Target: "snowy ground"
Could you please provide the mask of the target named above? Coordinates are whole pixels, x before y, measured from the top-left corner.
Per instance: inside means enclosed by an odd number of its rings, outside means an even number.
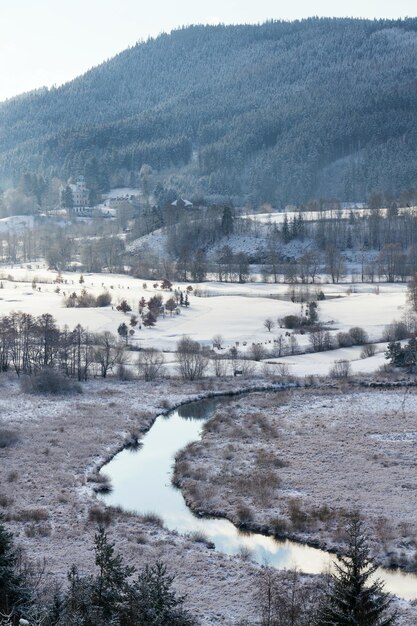
[[[0,449],[0,506],[10,529],[32,559],[46,559],[45,577],[63,580],[70,565],[76,562],[82,574],[91,571],[93,560],[92,543],[96,525],[91,516],[97,506],[102,507],[93,494],[95,470],[121,447],[131,432],[142,433],[151,425],[156,415],[181,402],[220,390],[218,381],[206,381],[203,386],[173,381],[146,384],[97,381],[85,384],[83,395],[67,398],[28,396],[21,393],[16,382],[3,375],[0,399],[1,427],[13,430],[19,439],[14,446]],[[230,454],[233,459],[234,488],[239,488],[239,502],[246,501],[251,505],[255,483],[245,481],[245,472],[252,467],[252,453],[259,442],[253,435],[262,432],[267,435],[261,443],[265,453],[257,456],[259,463],[265,463],[270,452],[291,462],[279,471],[287,494],[297,492],[308,505],[346,506],[355,497],[370,501],[371,488],[376,490],[371,510],[382,515],[393,512],[394,537],[401,521],[410,523],[402,531],[414,529],[415,494],[411,444],[404,435],[415,430],[411,396],[405,404],[394,394],[370,394],[365,413],[366,423],[361,425],[364,402],[360,395],[304,395],[298,390],[280,407],[266,394],[239,399],[230,417],[238,422],[230,447],[227,430],[219,447],[215,436],[207,438],[203,467],[201,454],[191,462],[199,466],[200,474],[222,473],[223,480],[213,479],[212,498],[218,488],[217,506],[225,506],[224,495],[230,487]],[[242,557],[228,557],[207,549],[205,545],[168,531],[142,518],[112,511],[109,534],[126,561],[139,567],[159,559],[167,563],[176,580],[177,590],[188,594],[187,605],[201,620],[202,626],[234,626],[244,619],[258,617],[256,599],[259,568]],[[402,601],[399,626],[411,626],[417,624],[417,609]],[[268,423],[271,418],[279,428],[279,437],[268,435]],[[268,508],[268,519],[285,500],[285,496]],[[381,524],[379,533],[391,538],[392,528]],[[236,389],[237,381],[221,384],[224,391]],[[366,448],[355,445],[362,435],[368,435]],[[255,495],[261,499],[268,495],[268,483]],[[259,516],[267,514],[264,500],[259,509]],[[364,462],[373,472],[362,471]],[[233,505],[235,499],[228,494],[227,501]],[[400,403],[401,415],[393,416]],[[241,436],[247,427],[250,438]],[[343,446],[343,459],[337,445]],[[395,445],[389,435],[395,433]]]
[[[94,558],[92,548],[96,522],[90,518],[95,509],[105,510],[93,493],[95,471],[121,448],[132,431],[140,436],[153,422],[156,415],[177,404],[206,395],[213,386],[207,383],[205,391],[199,384],[187,385],[178,381],[144,384],[132,383],[98,382],[85,384],[83,395],[67,398],[40,397],[23,395],[16,383],[3,376],[0,380],[0,432],[6,428],[16,433],[19,442],[11,448],[0,448],[0,512],[4,514],[8,526],[31,559],[40,562],[45,558],[45,580],[66,582],[66,573],[72,564],[76,564],[83,575],[92,570]],[[125,561],[140,568],[159,559],[167,563],[170,573],[177,575],[176,586],[179,592],[188,594],[187,606],[197,614],[203,626],[235,625],[239,621],[256,615],[256,594],[259,568],[238,557],[229,557],[209,550],[205,544],[173,533],[139,517],[112,511],[109,533]],[[222,385],[225,390],[237,388],[236,380]]]
[[[258,283],[238,284],[211,282],[193,285],[194,290],[207,297],[190,296],[190,308],[181,308],[181,315],[158,320],[156,328],[137,330],[133,340],[141,345],[150,345],[167,350],[173,349],[178,339],[185,333],[207,345],[211,345],[213,334],[223,335],[225,349],[239,342],[241,347],[244,342],[270,342],[281,331],[277,324],[277,319],[289,314],[299,314],[302,305],[274,298],[288,298],[288,285]],[[167,300],[173,293],[154,288],[152,281],[145,281],[125,275],[107,274],[84,274],[85,284],[79,284],[80,273],[62,273],[63,282],[57,294],[56,272],[48,271],[43,266],[26,267],[0,267],[0,277],[3,287],[0,291],[0,312],[4,314],[20,310],[37,315],[47,312],[52,313],[59,323],[71,325],[80,322],[92,331],[108,330],[115,332],[120,323],[129,318],[114,309],[125,298],[132,308],[132,313],[136,313],[140,297],[147,299],[158,292]],[[346,330],[353,326],[363,326],[373,342],[380,340],[384,326],[394,319],[400,319],[406,309],[406,286],[402,284],[345,284],[340,285],[324,284],[308,286],[310,294],[322,289],[327,299],[319,303],[319,317],[322,322],[330,325],[334,331]],[[78,293],[84,288],[96,295],[107,289],[113,295],[113,306],[101,309],[65,309],[63,301],[65,296],[74,291]],[[275,327],[270,334],[262,324],[268,316],[275,322]],[[189,284],[174,283],[174,287],[184,291]],[[307,337],[297,336],[300,345],[307,344]],[[32,289],[32,281],[36,281],[37,289]]]
[[[373,538],[373,552],[384,565],[403,564],[416,571],[417,527],[414,514],[417,506],[417,484],[415,478],[415,444],[416,440],[417,396],[415,391],[361,391],[347,387],[331,390],[303,390],[282,394],[256,394],[238,399],[224,411],[220,406],[216,417],[207,424],[201,442],[191,444],[177,460],[177,474],[187,501],[191,502],[194,510],[225,515],[235,523],[242,519],[242,506],[250,510],[243,513],[255,525],[266,525],[271,529],[278,527],[291,535],[318,541],[330,548],[340,544],[344,513],[357,509],[365,516]]]
[[[0,234],[5,235],[3,234],[11,233],[16,234],[24,231],[27,229],[33,229],[34,225],[34,216],[12,216],[0,219]]]
[[[372,215],[372,210],[367,208],[345,208],[340,209],[317,211],[306,211],[300,212],[304,221],[315,221],[321,219],[349,219],[352,215],[359,217]],[[283,224],[286,216],[289,221],[297,219],[300,213],[297,211],[292,211],[276,212],[272,211],[265,213],[257,213],[244,215],[244,219],[250,219],[258,222],[262,224]],[[406,207],[398,209],[400,214],[411,213],[416,213],[417,207]],[[380,214],[384,217],[387,213],[388,209],[380,209]]]
[[[136,329],[130,343],[143,347],[153,347],[173,353],[177,342],[183,335],[187,335],[207,346],[211,346],[213,336],[219,334],[223,337],[223,352],[237,345],[242,354],[251,349],[252,343],[261,343],[269,353],[274,347],[274,339],[287,331],[279,327],[277,320],[289,314],[300,314],[301,305],[281,298],[288,298],[288,285],[258,283],[238,284],[212,282],[193,285],[194,291],[190,296],[190,308],[180,308],[180,314],[159,319],[156,326],[150,329]],[[80,273],[62,273],[63,284],[56,285],[57,273],[35,265],[0,268],[0,314],[7,314],[13,311],[22,311],[38,315],[49,311],[61,325],[75,326],[78,322],[93,332],[110,331],[115,334],[121,322],[129,323],[129,316],[117,311],[115,306],[124,298],[132,308],[132,313],[137,313],[139,300],[143,297],[147,300],[154,294],[161,294],[166,301],[173,293],[154,288],[152,281],[145,281],[125,275],[101,274],[84,274],[84,284],[79,283]],[[324,284],[308,287],[311,294],[320,288],[327,298],[319,303],[319,317],[331,330],[333,335],[340,331],[346,331],[353,326],[362,326],[368,333],[371,341],[381,341],[384,327],[395,319],[400,319],[406,311],[406,286],[402,284],[383,284],[377,286],[373,284],[336,285]],[[346,358],[352,361],[353,372],[372,372],[383,363],[382,344],[379,355],[365,360],[359,358],[360,348],[336,350],[321,354],[308,354],[284,358],[292,374],[299,376],[314,374],[326,374],[335,359]],[[105,308],[77,309],[64,307],[64,297],[73,292],[80,293],[83,288],[96,296],[106,288],[113,296],[113,305]],[[309,345],[308,335],[296,334],[298,345],[303,352]],[[268,332],[263,324],[266,318],[270,318],[276,323],[272,331]],[[175,282],[174,287],[184,291],[188,285]],[[273,364],[283,359],[267,358]],[[32,281],[36,282],[36,288],[32,288]],[[193,295],[198,292],[204,297]]]
[[[360,356],[362,348],[358,346],[348,348],[344,348],[318,353],[310,353],[293,356],[289,356],[277,359],[266,359],[264,362],[268,364],[272,363],[285,365],[288,370],[289,375],[298,377],[311,376],[327,376],[335,361],[340,360],[348,360],[351,365],[351,372],[355,375],[373,373],[386,363],[384,355],[385,349],[387,344],[381,343],[377,345],[377,355],[364,359]]]

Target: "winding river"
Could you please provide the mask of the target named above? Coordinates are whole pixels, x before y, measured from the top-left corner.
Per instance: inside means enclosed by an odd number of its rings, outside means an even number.
[[[266,563],[279,569],[296,568],[305,573],[320,573],[329,568],[335,557],[327,552],[290,541],[279,541],[261,534],[241,532],[230,521],[213,518],[200,518],[194,515],[186,505],[181,491],[172,485],[171,481],[174,458],[177,452],[191,442],[200,439],[203,423],[212,416],[218,406],[232,401],[230,397],[220,396],[216,398],[192,402],[157,418],[154,424],[142,440],[142,446],[136,452],[126,449],[114,457],[102,470],[111,480],[112,492],[102,497],[108,505],[119,506],[124,510],[141,514],[152,512],[162,518],[167,528],[182,533],[202,532],[214,545],[216,550],[231,555],[246,553],[253,560],[261,564]],[[417,599],[417,575],[381,569],[376,573],[385,583],[386,590],[406,600]]]

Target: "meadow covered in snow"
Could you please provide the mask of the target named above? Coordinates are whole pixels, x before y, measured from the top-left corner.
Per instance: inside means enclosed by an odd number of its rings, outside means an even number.
[[[280,328],[280,320],[287,315],[300,315],[306,306],[291,300],[291,290],[288,285],[259,283],[236,284],[215,282],[192,284],[193,290],[189,295],[190,307],[179,307],[179,314],[166,312],[153,327],[137,326],[128,342],[136,348],[154,348],[165,351],[167,362],[173,363],[176,344],[184,334],[211,349],[214,336],[221,335],[222,341],[219,354],[226,355],[231,348],[237,348],[241,355],[250,357],[253,344],[262,344],[264,352],[255,367],[257,371],[267,362],[272,374],[276,373],[280,364],[285,364],[289,374],[297,376],[326,375],[335,360],[346,359],[350,361],[353,373],[369,373],[378,369],[384,362],[383,354],[386,344],[382,343],[385,326],[394,320],[400,320],[407,312],[406,289],[404,284],[334,284],[323,283],[295,288],[294,292],[308,291],[310,299],[315,299],[320,291],[326,298],[318,303],[319,320],[333,337],[358,325],[367,332],[370,342],[377,343],[375,356],[361,359],[361,346],[355,346],[310,354],[309,334]],[[83,275],[84,282],[80,284],[80,273],[64,271],[58,278],[64,282],[57,283],[58,274],[40,265],[25,266],[3,266],[0,271],[0,313],[4,315],[16,310],[38,315],[48,312],[53,315],[61,327],[67,325],[71,328],[80,323],[91,332],[109,331],[116,335],[120,323],[129,323],[129,315],[118,311],[116,307],[124,299],[138,316],[138,303],[143,298],[147,300],[155,295],[161,295],[166,302],[174,293],[160,288],[160,284],[123,275],[101,273]],[[64,299],[73,292],[80,294],[83,289],[95,296],[107,290],[112,296],[112,304],[102,308],[65,308]],[[288,341],[290,333],[297,339],[293,354],[277,358],[276,345],[281,335]],[[185,292],[190,283],[175,283],[173,289]],[[272,319],[273,327],[269,332],[263,324],[266,318]]]

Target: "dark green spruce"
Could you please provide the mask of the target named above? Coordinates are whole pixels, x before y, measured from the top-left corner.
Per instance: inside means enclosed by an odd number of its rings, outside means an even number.
[[[335,573],[332,577],[329,590],[320,606],[314,626],[393,626],[397,623],[395,613],[390,608],[391,600],[388,595],[384,593],[382,582],[374,577],[377,567],[369,561],[369,550],[362,522],[356,514],[350,522],[347,529],[348,535],[348,547],[344,556],[338,556]]]

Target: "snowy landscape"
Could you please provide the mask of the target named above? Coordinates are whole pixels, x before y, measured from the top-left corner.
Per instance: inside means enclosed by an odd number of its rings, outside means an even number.
[[[29,33],[38,37],[24,63],[34,77],[44,75],[34,59],[43,26],[56,33],[53,56],[61,67],[60,40],[71,34],[71,58],[98,49],[107,53],[59,82],[21,94],[0,90],[0,626],[417,626],[417,145],[416,124],[417,18],[371,16],[367,19],[323,16],[292,21],[275,5],[276,19],[247,15],[243,1],[232,19],[212,0],[213,17],[197,13],[205,2],[187,6],[185,26],[178,27],[182,0],[175,4],[174,30],[162,33],[171,6],[105,3],[91,16],[92,4],[75,0],[41,19],[48,0],[39,0],[28,32],[5,1],[4,24],[19,23],[8,56],[29,48]],[[145,30],[130,43],[119,35],[140,22]],[[146,31],[148,19],[157,8],[157,32]],[[11,62],[5,74],[20,79]],[[105,9],[113,7],[106,32]],[[343,9],[352,14],[352,0]]]

